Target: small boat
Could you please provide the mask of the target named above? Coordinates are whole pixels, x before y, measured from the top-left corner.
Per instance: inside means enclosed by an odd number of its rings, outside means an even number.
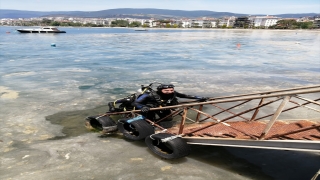
[[[135,29],[135,31],[149,31],[146,29]]]
[[[42,28],[34,29],[17,29],[18,32],[23,33],[66,33],[66,31],[62,31],[58,29],[55,27],[40,27]]]

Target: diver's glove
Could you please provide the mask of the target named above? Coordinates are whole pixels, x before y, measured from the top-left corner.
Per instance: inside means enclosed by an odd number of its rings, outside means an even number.
[[[142,107],[140,110],[142,111],[140,112],[147,113],[150,109],[150,108],[146,106]]]

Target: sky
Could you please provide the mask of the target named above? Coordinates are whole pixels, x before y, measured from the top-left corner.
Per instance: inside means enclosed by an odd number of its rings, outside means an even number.
[[[263,14],[270,15],[275,14],[298,13],[320,13],[320,0],[0,0],[0,9],[28,10],[33,11],[95,11],[120,8],[155,8],[160,9],[183,10],[206,10],[220,12],[226,12],[250,14]]]

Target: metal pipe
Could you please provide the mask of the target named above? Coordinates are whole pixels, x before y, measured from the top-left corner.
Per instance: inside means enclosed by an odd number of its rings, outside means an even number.
[[[287,92],[283,92],[273,91],[277,93],[274,93],[270,92],[269,94],[261,95],[254,95],[250,96],[242,95],[247,97],[242,97],[230,98],[219,100],[215,100],[204,102],[193,103],[189,103],[181,105],[168,106],[159,108],[151,108],[150,111],[157,110],[166,109],[177,108],[181,108],[199,105],[214,104],[221,103],[238,101],[245,100],[257,99],[275,97],[292,95],[301,94],[313,93],[320,92],[320,87],[318,88],[309,88],[311,89],[302,88],[300,88],[305,90],[298,90]],[[141,110],[132,110],[134,111],[123,112],[107,113],[108,115],[117,114],[125,114],[131,112],[141,112]]]
[[[179,113],[183,110],[179,110],[175,111],[168,115],[162,118],[155,122],[158,123],[167,118],[171,116],[175,116],[174,115]]]
[[[254,93],[242,94],[239,95],[227,96],[222,97],[210,98],[214,100],[227,98],[240,97],[252,95],[258,95],[267,94],[279,92],[291,91],[295,90],[299,90],[312,88],[316,88],[320,87],[320,85],[317,85],[313,86],[308,86],[293,88],[283,89],[279,90],[269,91]]]
[[[315,101],[304,98],[297,95],[296,97],[295,95],[296,98],[309,102],[313,103],[320,106],[320,103]]]
[[[219,112],[211,116],[215,116],[220,114],[226,111],[234,108],[246,103],[251,101],[252,100],[248,100],[246,101],[245,101],[241,103],[231,107],[225,110]],[[210,104],[213,105],[215,104]]]
[[[260,109],[259,107],[258,109],[256,109],[253,115],[250,120],[251,121],[253,121],[256,117]],[[263,103],[264,99],[265,98],[261,98],[261,99],[258,106],[259,106]]]
[[[262,133],[259,139],[263,139],[268,133],[271,128],[282,111],[284,107],[289,101],[291,97],[290,96],[286,96],[282,102],[279,106],[278,108],[271,119],[267,125],[265,129]]]
[[[304,105],[301,104],[294,101],[292,101],[290,100],[289,102],[299,105],[299,107],[305,107],[305,108],[313,110],[317,112],[320,112],[320,110],[318,110],[314,108]],[[309,103],[311,103],[310,101]]]
[[[256,148],[271,149],[280,150],[278,149],[287,150],[305,151],[320,152],[320,142],[318,141],[312,141],[290,140],[244,140],[225,138],[214,138],[204,137],[198,138],[200,137],[183,137],[183,139],[185,139],[188,144],[205,145],[227,146],[234,147]]]
[[[254,108],[249,109],[245,111],[241,112],[237,114],[226,118],[220,121],[222,122],[233,118],[246,113],[259,108],[267,105],[282,99],[283,98],[278,98],[278,99],[271,101],[270,101],[266,103],[261,105]]]
[[[222,110],[224,110],[224,111],[234,115],[237,113],[234,113],[228,110],[225,110],[225,109],[214,104],[210,104]],[[244,117],[239,115],[239,117],[245,120],[249,121],[250,120]]]
[[[183,114],[182,119],[180,124],[179,133],[180,134],[182,134],[185,122],[187,113],[187,108],[185,107],[183,111]]]
[[[300,106],[296,106],[289,108],[288,108],[282,111],[283,112],[284,112],[297,108],[301,106],[299,105]],[[264,116],[257,119],[254,120],[259,120],[270,116],[274,114],[270,114],[265,116]],[[308,102],[301,105],[306,105],[311,103],[312,102]],[[320,98],[318,99],[314,100],[316,101],[320,100]]]
[[[206,116],[209,118],[210,118],[218,122],[220,122],[220,120],[214,117],[209,115],[209,114],[203,112],[193,108],[189,108],[191,109]]]
[[[197,113],[196,122],[200,122],[199,121],[201,114],[200,112]],[[202,111],[203,107],[203,105],[200,105],[199,107],[199,111]]]

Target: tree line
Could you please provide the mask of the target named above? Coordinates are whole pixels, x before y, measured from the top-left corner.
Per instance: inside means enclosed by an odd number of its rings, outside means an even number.
[[[315,28],[313,22],[297,22],[296,20],[290,19],[292,20],[279,20],[276,25],[271,26],[268,28],[275,29],[311,29]]]
[[[135,21],[129,23],[129,21],[125,20],[116,20],[111,22],[110,26],[108,25],[90,23],[70,22],[65,22],[55,21],[47,19],[44,19],[40,21],[32,20],[34,21],[22,21],[18,24],[21,26],[62,26],[83,27],[142,27],[146,28],[150,25],[146,23],[142,25],[141,22]],[[314,22],[297,22],[296,20],[290,19],[292,20],[279,20],[275,25],[267,27],[255,27],[252,25],[250,26],[249,24],[243,27],[244,29],[249,28],[261,29],[259,28],[267,29],[265,28],[272,29],[311,29],[316,28],[313,23]],[[182,28],[181,24],[175,24],[171,25],[169,20],[158,20],[160,29],[161,28]],[[224,26],[218,26],[218,28],[234,28],[232,27],[226,27],[226,25],[222,25]],[[217,24],[219,21],[218,19]]]

